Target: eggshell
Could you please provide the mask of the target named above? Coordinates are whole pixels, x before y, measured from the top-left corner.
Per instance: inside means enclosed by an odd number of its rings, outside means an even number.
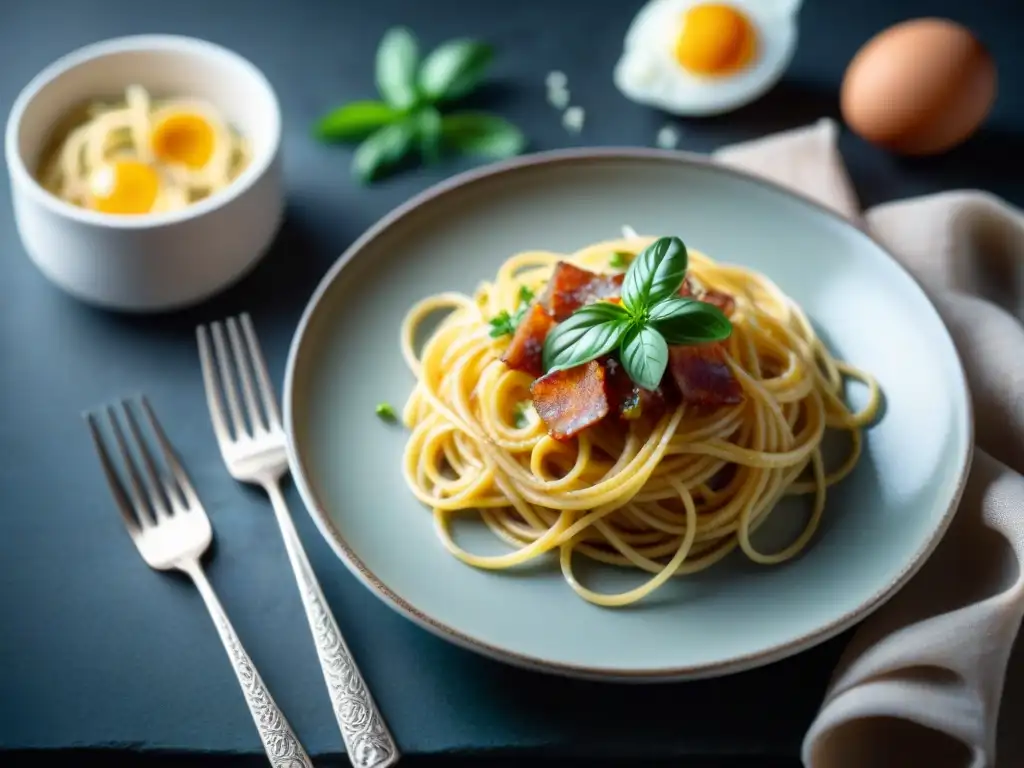
[[[977,130],[988,114],[995,99],[997,78],[992,57],[970,31],[956,23],[945,19],[925,18],[902,22],[879,33],[860,49],[847,68],[841,88],[841,110],[847,125],[864,139],[895,152],[911,155],[925,155],[943,152],[964,141]]]

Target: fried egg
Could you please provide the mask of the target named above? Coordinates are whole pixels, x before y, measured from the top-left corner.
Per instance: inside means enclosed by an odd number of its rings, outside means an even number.
[[[801,0],[729,0],[725,2],[700,2],[696,0],[650,0],[637,14],[626,34],[623,53],[615,68],[614,83],[627,98],[683,116],[702,116],[718,114],[740,107],[760,97],[780,79],[792,58],[797,43],[797,15]]]

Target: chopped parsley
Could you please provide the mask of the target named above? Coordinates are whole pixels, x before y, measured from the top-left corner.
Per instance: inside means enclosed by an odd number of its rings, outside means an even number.
[[[609,260],[610,266],[614,268],[619,269],[628,267],[634,256],[633,254],[623,251],[614,251]]]
[[[503,310],[488,321],[491,327],[489,334],[492,338],[499,338],[506,335],[513,335],[520,319],[518,311],[514,320],[507,310]]]
[[[513,335],[516,329],[521,322],[535,295],[533,291],[523,284],[519,289],[517,297],[517,309],[511,315],[507,310],[503,310],[489,320],[490,329],[489,334],[492,338],[498,338],[508,335]]]
[[[377,416],[386,421],[395,421],[397,417],[394,407],[390,404],[386,402],[381,402],[375,408],[375,412]]]

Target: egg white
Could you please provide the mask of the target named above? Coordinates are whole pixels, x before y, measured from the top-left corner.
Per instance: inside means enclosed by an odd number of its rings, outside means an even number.
[[[621,92],[631,100],[683,116],[706,116],[724,113],[749,103],[760,97],[782,77],[794,54],[797,40],[797,15],[801,0],[722,0],[743,13],[754,28],[757,39],[754,57],[743,69],[729,75],[703,76],[687,72],[677,61],[674,54],[676,40],[683,27],[685,14],[691,8],[709,0],[650,0],[636,15],[625,37],[624,50],[614,70],[614,82]]]

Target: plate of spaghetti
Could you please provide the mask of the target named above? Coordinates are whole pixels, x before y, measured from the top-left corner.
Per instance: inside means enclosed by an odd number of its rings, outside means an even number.
[[[785,657],[843,631],[886,600],[917,570],[940,539],[956,507],[971,459],[971,409],[958,357],[940,318],[915,281],[866,233],[810,201],[765,182],[685,154],[652,150],[573,150],[535,155],[455,177],[398,208],[358,240],[325,277],[306,310],[289,355],[285,402],[292,468],[301,494],[320,530],[351,571],[388,604],[444,638],[507,662],[561,674],[612,680],[679,680],[734,672]]]

